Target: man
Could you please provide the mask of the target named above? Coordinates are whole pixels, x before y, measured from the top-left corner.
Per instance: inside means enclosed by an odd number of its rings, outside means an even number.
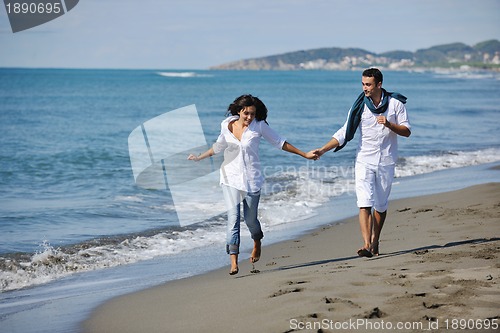
[[[405,105],[407,98],[397,93],[391,93],[382,88],[383,76],[379,69],[371,68],[364,71],[362,75],[362,86],[363,90],[349,111],[346,123],[333,135],[332,139],[321,148],[313,151],[318,157],[331,149],[340,150],[354,137],[354,133],[359,130],[360,137],[356,156],[355,171],[355,183],[360,226],[364,244],[357,252],[359,256],[371,257],[379,254],[379,238],[387,215],[388,201],[394,175],[395,164],[397,160],[397,136],[410,137],[411,129]]]

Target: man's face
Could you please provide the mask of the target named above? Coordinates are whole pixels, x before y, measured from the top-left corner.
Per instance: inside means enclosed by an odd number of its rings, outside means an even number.
[[[363,76],[362,79],[362,85],[363,91],[366,97],[371,97],[376,96],[374,97],[380,96],[381,92],[382,83],[380,82],[376,84],[375,82],[375,78],[373,77],[367,77]]]

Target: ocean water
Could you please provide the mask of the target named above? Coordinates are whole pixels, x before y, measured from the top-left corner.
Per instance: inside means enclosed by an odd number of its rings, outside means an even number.
[[[361,88],[360,72],[295,71],[291,72],[120,70],[0,69],[0,331],[4,332],[76,332],[79,322],[96,305],[110,297],[174,279],[197,274],[227,264],[224,249],[225,215],[210,216],[200,223],[181,226],[169,189],[157,190],[141,188],[135,184],[128,149],[128,137],[137,126],[162,114],[195,103],[206,140],[210,145],[216,140],[229,103],[241,94],[250,93],[260,97],[269,109],[268,124],[293,144],[306,151],[322,146],[344,122],[348,110]],[[397,168],[394,197],[429,193],[469,185],[478,174],[477,181],[500,181],[499,172],[484,168],[500,161],[500,74],[487,72],[395,72],[385,71],[384,88],[402,93],[408,97],[407,107],[412,125],[411,138],[399,138],[400,157]],[[267,242],[287,239],[313,227],[355,214],[353,194],[353,159],[356,147],[356,138],[339,153],[329,153],[314,162],[275,149],[265,142],[261,146],[261,157],[266,182],[260,203],[260,216]],[[185,205],[194,212],[204,208],[189,200]]]

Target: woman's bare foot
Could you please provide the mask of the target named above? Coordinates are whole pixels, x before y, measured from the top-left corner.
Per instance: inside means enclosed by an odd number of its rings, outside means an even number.
[[[231,263],[231,268],[229,274],[231,275],[235,275],[239,272],[238,261],[238,255],[236,254],[232,254],[230,255]]]
[[[259,261],[261,254],[261,241],[259,240],[254,240],[254,247],[250,258],[250,262],[253,263]]]

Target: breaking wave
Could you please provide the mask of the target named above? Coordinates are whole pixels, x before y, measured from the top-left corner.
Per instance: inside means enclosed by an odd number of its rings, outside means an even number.
[[[209,74],[203,74],[195,72],[158,72],[157,74],[161,76],[167,77],[182,78],[205,77],[213,77],[213,75]]]

